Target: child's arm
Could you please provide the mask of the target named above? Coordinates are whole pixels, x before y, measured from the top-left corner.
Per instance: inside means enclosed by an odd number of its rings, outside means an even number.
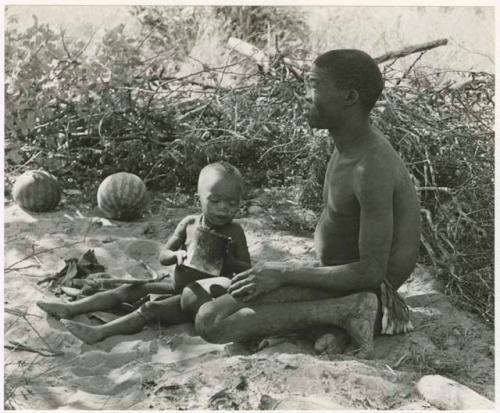
[[[243,229],[239,224],[235,224],[236,228],[232,237],[232,245],[229,247],[228,256],[229,265],[234,273],[237,274],[252,267],[246,239]]]
[[[174,264],[181,264],[184,259],[186,255],[186,251],[180,249],[183,243],[184,242],[173,236],[169,238],[169,239],[164,247],[160,250],[159,259],[161,264],[167,266]]]
[[[186,227],[190,221],[190,217],[186,217],[178,224],[175,230],[173,235],[168,239],[164,247],[160,251],[159,255],[159,259],[161,264],[166,266],[174,264],[180,265],[186,257],[186,252],[180,248],[184,245],[186,238]]]

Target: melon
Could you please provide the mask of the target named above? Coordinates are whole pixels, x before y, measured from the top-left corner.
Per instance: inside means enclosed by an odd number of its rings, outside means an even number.
[[[143,181],[135,174],[124,172],[120,172],[111,175],[104,179],[100,185],[97,192],[97,198],[98,206],[108,218],[124,221],[130,221],[140,217],[146,204],[147,194],[146,187]]]
[[[24,209],[34,212],[47,212],[55,209],[59,203],[61,198],[61,189],[56,177],[46,171],[40,170],[27,171],[16,179],[12,191],[15,202]]]

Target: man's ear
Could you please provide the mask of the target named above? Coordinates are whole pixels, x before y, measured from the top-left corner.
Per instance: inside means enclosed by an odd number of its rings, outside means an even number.
[[[346,103],[350,106],[354,105],[359,99],[359,94],[357,90],[353,89],[350,89],[346,91],[345,94]]]

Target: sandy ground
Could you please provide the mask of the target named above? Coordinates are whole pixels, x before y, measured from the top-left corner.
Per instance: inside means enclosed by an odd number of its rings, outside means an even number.
[[[494,379],[493,332],[472,315],[456,309],[441,292],[440,286],[422,267],[418,267],[409,281],[400,290],[411,306],[415,332],[394,337],[382,336],[375,340],[376,359],[368,361],[345,355],[315,355],[311,340],[294,338],[256,352],[243,345],[212,345],[197,337],[189,324],[167,328],[149,328],[138,334],[112,337],[94,345],[87,345],[71,335],[59,321],[48,317],[34,304],[41,299],[56,299],[47,288],[37,285],[37,281],[61,268],[65,259],[76,257],[91,248],[109,273],[119,276],[149,277],[148,273],[136,259],[140,258],[162,274],[170,270],[157,263],[157,248],[188,210],[163,208],[159,214],[151,215],[139,222],[127,223],[105,220],[91,207],[80,209],[67,204],[54,213],[29,214],[10,202],[5,204],[5,215],[4,344],[21,343],[44,354],[5,348],[5,409],[267,409],[435,409],[418,395],[414,385],[422,375],[434,373],[453,378],[492,400],[494,396]],[[263,209],[260,214],[240,218],[247,235],[253,260],[314,260],[311,239],[273,230]],[[53,248],[53,250],[19,262],[32,253]],[[75,319],[86,322],[98,322],[83,315]],[[48,346],[59,354],[48,353]]]

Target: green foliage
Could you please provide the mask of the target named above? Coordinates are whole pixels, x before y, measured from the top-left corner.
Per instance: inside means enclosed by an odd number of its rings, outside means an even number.
[[[154,156],[165,143],[176,139],[176,131],[172,118],[174,110],[165,99],[157,99],[151,81],[159,77],[155,74],[156,58],[144,61],[141,39],[130,38],[125,34],[123,24],[107,31],[94,54],[85,54],[93,38],[86,41],[65,39],[63,33],[57,34],[45,25],[36,25],[23,33],[12,30],[6,32],[6,104],[11,109],[6,111],[6,139],[23,145],[24,161],[40,150],[43,155],[37,159],[45,167],[61,176],[71,176],[77,180],[96,179],[121,170],[126,170],[143,176],[154,163]]]

